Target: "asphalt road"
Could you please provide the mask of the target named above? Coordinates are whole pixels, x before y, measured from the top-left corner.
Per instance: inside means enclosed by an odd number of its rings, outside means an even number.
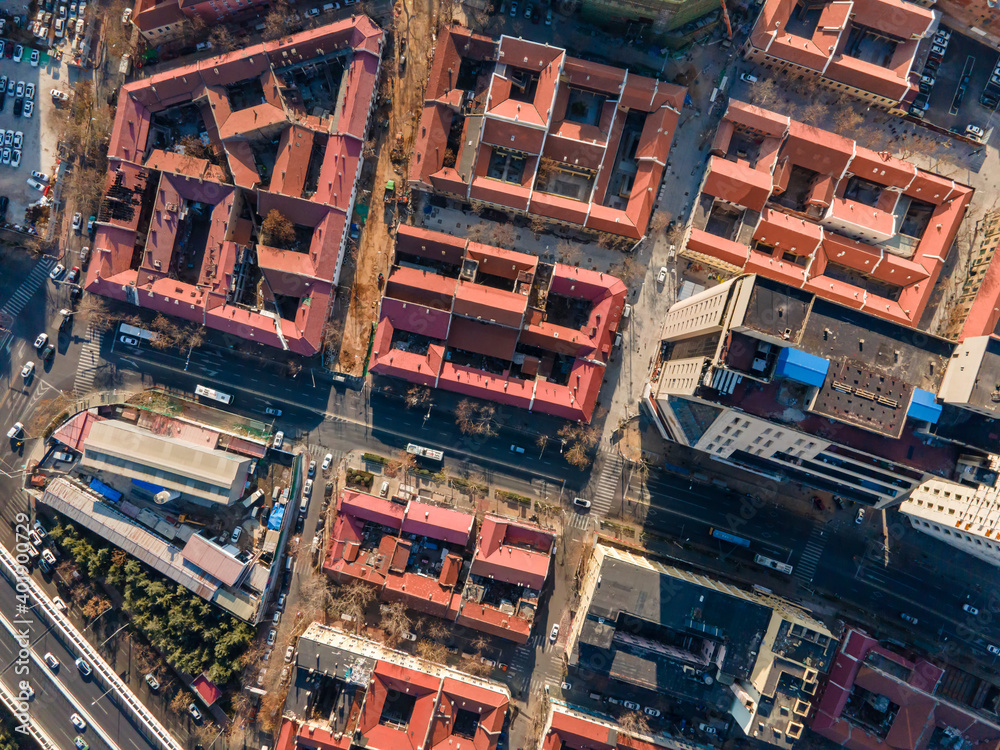
[[[159,744],[148,740],[137,727],[128,711],[120,708],[106,692],[106,688],[93,676],[85,678],[74,663],[76,654],[65,646],[57,631],[50,627],[47,620],[30,611],[21,618],[26,624],[18,623],[17,627],[26,629],[31,640],[31,651],[39,658],[30,663],[28,679],[35,691],[35,697],[30,703],[29,713],[60,746],[69,749],[73,747],[73,738],[79,733],[95,750],[109,747],[91,725],[96,722],[117,747],[128,750],[159,750]],[[0,627],[0,663],[4,669],[0,677],[11,689],[20,678],[13,672],[18,648],[16,640],[6,627]],[[18,616],[15,587],[5,578],[0,575],[0,614],[10,622]],[[89,725],[83,732],[76,730],[70,722],[70,714],[79,712]],[[52,653],[60,663],[55,671],[39,662],[46,652]],[[73,707],[56,686],[58,681],[74,698],[78,705]]]

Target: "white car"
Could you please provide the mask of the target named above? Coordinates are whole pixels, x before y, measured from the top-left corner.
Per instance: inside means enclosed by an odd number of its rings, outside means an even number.
[[[23,97],[25,90],[25,83],[22,81],[18,81],[16,85],[15,94],[16,97]]]
[[[273,646],[276,640],[277,631],[275,629],[271,629],[268,634],[266,641],[268,646]]]
[[[320,8],[312,8],[307,11],[306,16],[310,18],[314,18],[320,15]]]
[[[157,681],[155,677],[152,673],[145,674],[145,681],[153,691],[159,690],[160,686],[159,682]]]
[[[855,520],[855,524],[859,525],[864,522],[865,516],[865,508],[860,508],[856,516]]]
[[[24,428],[23,423],[17,422],[7,431],[7,436],[9,439],[13,439],[19,436],[22,432]]]
[[[549,635],[549,640],[554,643],[557,640],[559,631],[559,623],[553,625]]]
[[[739,76],[741,80],[752,84],[757,83],[758,80],[756,76],[748,73],[743,73]]]
[[[80,212],[75,212],[72,218],[72,227],[74,231],[79,232],[82,227],[82,216]]]
[[[284,435],[283,431],[279,431],[274,435],[273,447],[276,449],[280,449],[283,444]]]
[[[62,91],[54,88],[50,90],[50,94],[53,100],[60,101],[68,101],[69,95]]]
[[[66,269],[62,264],[57,264],[52,270],[49,275],[50,279],[57,280],[62,277]]]
[[[23,58],[24,49],[22,45],[18,44],[15,48],[13,59],[15,63],[20,63]]]
[[[575,497],[573,502],[575,506],[585,509],[589,509],[591,506],[591,501],[579,497]]]
[[[92,668],[88,662],[81,657],[75,660],[75,663],[81,673],[85,677],[89,677],[92,673]]]
[[[82,731],[86,730],[87,725],[81,716],[77,713],[73,713],[70,718],[72,723],[78,730]]]
[[[15,168],[19,167],[21,161],[22,153],[21,149],[15,148],[12,153],[11,166]]]
[[[121,20],[122,24],[128,24],[130,21],[132,13],[132,8],[126,8],[123,13]]]
[[[642,710],[648,715],[655,718],[660,716],[661,712],[657,709],[649,707],[647,707]]]
[[[966,135],[972,138],[978,139],[982,139],[984,135],[984,132],[982,128],[978,126],[973,124],[969,124],[966,128]]]
[[[242,534],[243,530],[241,526],[237,526],[233,531],[231,535],[230,540],[231,544],[235,545],[239,540]]]
[[[59,662],[57,658],[49,652],[46,652],[42,658],[50,669],[55,670],[59,668]]]
[[[34,372],[35,366],[34,362],[30,361],[24,365],[21,371],[21,375],[24,380],[28,380]]]
[[[661,284],[665,282],[667,273],[667,267],[661,267],[657,275],[657,282]]]
[[[963,604],[963,610],[968,613],[974,616],[979,614],[979,610],[974,606],[967,604]]]
[[[42,183],[46,183],[46,184],[50,181],[50,177],[47,174],[37,170],[33,170],[31,173],[32,178]]]
[[[43,559],[51,565],[55,566],[57,561],[53,553],[49,549],[44,549],[41,554]]]
[[[65,602],[61,598],[57,596],[52,599],[53,606],[61,612],[65,612],[67,608]]]
[[[333,455],[329,452],[324,458],[322,465],[322,470],[326,471],[330,468],[333,459]]]
[[[121,342],[127,345],[134,346],[138,346],[138,341],[136,338],[127,336],[121,336],[120,339]]]
[[[994,654],[992,655],[1000,656],[1000,648],[994,645],[987,645],[987,649],[989,653]]]
[[[46,185],[38,181],[31,177],[28,177],[26,181],[29,186],[43,193],[46,189]]]
[[[305,483],[303,491],[303,495],[308,498],[311,494],[313,487],[313,479],[307,479]]]
[[[48,341],[48,334],[43,332],[38,335],[34,342],[34,348],[38,349],[42,348]]]
[[[294,655],[294,646],[289,645],[286,650],[284,660],[286,663],[291,662]]]
[[[35,90],[35,84],[30,82],[26,84],[25,91],[25,98],[32,101],[34,100]]]
[[[23,109],[22,113],[25,118],[31,118],[33,113],[33,102],[30,100],[26,100],[23,105]]]
[[[18,149],[22,148],[23,144],[23,131],[16,131],[14,134],[12,144],[14,149]]]
[[[622,702],[625,708],[635,711],[639,711],[642,707],[637,703],[627,700]]]
[[[30,57],[30,63],[32,67],[38,67],[40,58],[39,50],[35,49],[32,49]]]
[[[195,721],[199,721],[202,719],[202,715],[200,711],[194,703],[190,703],[187,709],[189,713]]]

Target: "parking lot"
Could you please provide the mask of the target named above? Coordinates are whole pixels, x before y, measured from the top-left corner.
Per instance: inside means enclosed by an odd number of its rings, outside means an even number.
[[[982,105],[980,99],[1000,54],[986,45],[972,38],[953,33],[940,63],[930,95],[924,120],[940,127],[964,134],[968,125],[975,125],[984,129],[988,140],[994,112]],[[964,96],[959,96],[956,102],[956,95],[965,75],[969,76]],[[917,66],[916,71],[921,71],[924,66]]]
[[[40,171],[52,176],[54,172],[57,154],[57,136],[59,128],[54,103],[49,91],[54,88],[70,93],[77,74],[64,63],[50,58],[40,50],[40,61],[38,67],[32,67],[29,61],[32,48],[25,45],[23,58],[19,64],[5,55],[0,61],[0,77],[6,76],[11,81],[35,85],[33,111],[30,117],[14,116],[15,96],[7,96],[0,111],[0,129],[23,132],[20,166],[16,167],[0,162],[0,193],[9,199],[6,222],[23,225],[25,207],[41,198],[41,192],[28,186],[27,179],[32,171]],[[14,43],[4,39],[4,47]]]

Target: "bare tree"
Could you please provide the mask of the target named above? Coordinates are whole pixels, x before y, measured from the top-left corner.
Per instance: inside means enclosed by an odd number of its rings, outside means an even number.
[[[548,226],[547,222],[539,216],[532,216],[529,225],[531,230],[536,237],[536,238],[547,230]]]
[[[477,404],[468,399],[463,399],[456,408],[456,422],[463,434],[470,434],[488,437],[496,435],[497,431],[493,419],[495,408],[492,404],[486,403]]]
[[[429,661],[444,663],[447,658],[447,651],[444,645],[439,642],[428,640],[419,640],[416,645],[416,651],[417,655]]]
[[[516,232],[511,224],[496,224],[492,233],[492,242],[495,246],[508,249],[512,249],[516,242]]]
[[[354,626],[355,632],[359,631],[364,622],[365,611],[374,600],[376,596],[375,589],[364,583],[357,581],[338,588],[330,606],[334,612],[343,615],[347,615]]]
[[[404,480],[416,466],[416,461],[414,456],[405,450],[401,450],[385,465],[384,472],[387,476],[396,477],[400,472],[403,474]]]
[[[619,726],[622,730],[631,734],[646,735],[650,735],[650,729],[647,717],[636,711],[630,711],[618,716],[618,722]]]
[[[813,100],[801,112],[798,119],[810,125],[817,126],[826,121],[829,116],[829,109],[827,105],[818,100]]]
[[[751,87],[750,96],[751,102],[756,105],[762,107],[766,107],[777,99],[778,92],[778,86],[773,78],[761,79]]]
[[[405,403],[408,408],[412,408],[421,407],[429,403],[431,399],[431,392],[429,388],[423,386],[415,385],[408,389],[405,399]]]
[[[381,620],[380,625],[386,636],[387,645],[394,646],[402,640],[404,635],[410,631],[411,621],[407,614],[407,608],[403,602],[393,602],[381,608]]]
[[[582,248],[580,244],[563,239],[556,246],[555,251],[560,262],[570,265],[578,265],[582,258]]]
[[[241,43],[227,26],[219,25],[213,28],[209,38],[214,48],[222,52],[228,52],[238,48]]]
[[[864,121],[864,117],[859,113],[848,103],[845,102],[842,105],[837,107],[833,119],[834,124],[838,131],[842,133],[853,134]]]
[[[286,35],[292,29],[292,17],[290,8],[286,0],[277,0],[266,17],[264,22],[265,26],[263,33],[264,38],[268,40],[274,40]]]
[[[263,245],[290,250],[295,241],[295,233],[294,224],[277,209],[271,209],[261,224],[260,233],[260,241]]]

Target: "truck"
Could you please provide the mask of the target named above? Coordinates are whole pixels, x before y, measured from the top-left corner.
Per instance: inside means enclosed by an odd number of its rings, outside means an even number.
[[[119,71],[122,76],[126,76],[130,73],[131,69],[131,54],[126,54],[122,56],[120,64]]]

